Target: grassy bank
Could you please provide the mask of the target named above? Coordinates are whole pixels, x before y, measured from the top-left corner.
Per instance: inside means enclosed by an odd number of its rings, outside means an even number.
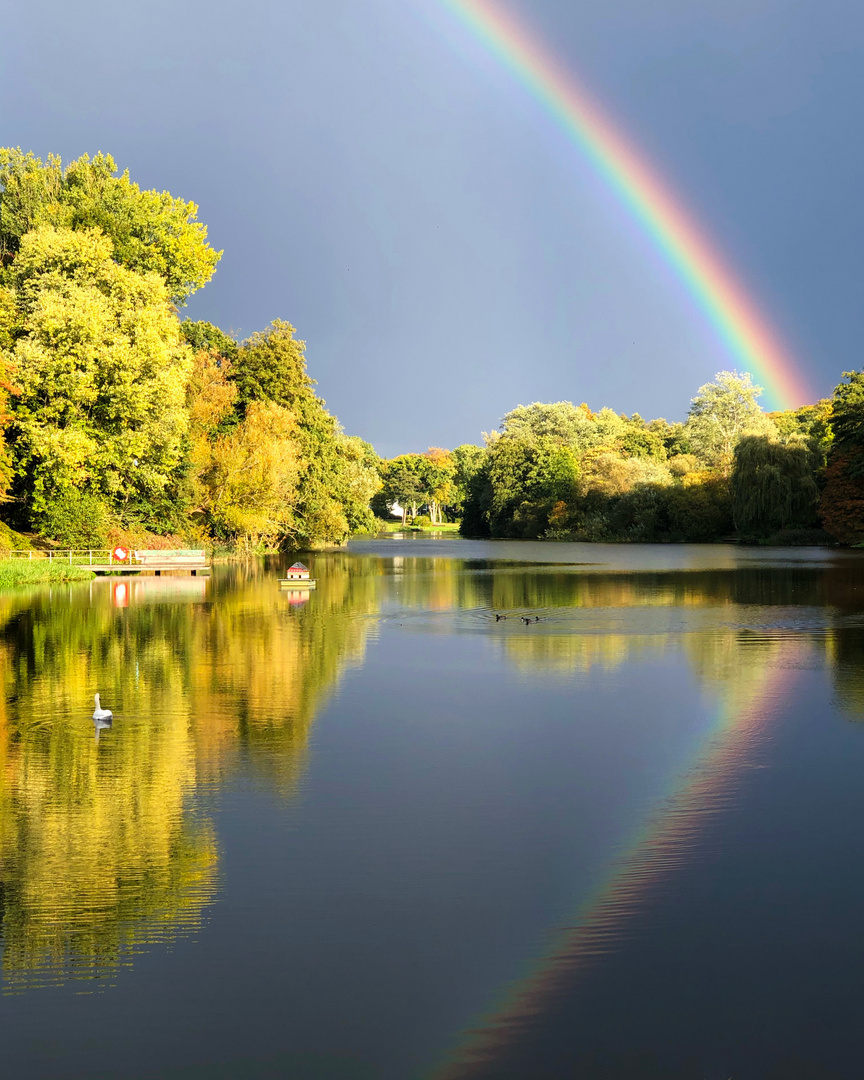
[[[458,534],[460,526],[458,522],[443,523],[434,525],[430,524],[414,525],[409,521],[405,526],[398,521],[386,521],[377,519],[374,530],[364,535],[374,535],[382,533],[411,532],[440,533],[444,532]]]
[[[9,588],[17,586],[50,582],[58,583],[88,580],[95,576],[87,567],[64,564],[43,559],[25,560],[15,560],[1,559],[0,564],[0,588]]]

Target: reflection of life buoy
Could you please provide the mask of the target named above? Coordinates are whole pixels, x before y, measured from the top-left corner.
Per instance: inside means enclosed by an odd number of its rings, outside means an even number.
[[[124,561],[129,557],[129,552],[124,548],[120,546],[116,546],[112,552],[113,558],[118,561]]]

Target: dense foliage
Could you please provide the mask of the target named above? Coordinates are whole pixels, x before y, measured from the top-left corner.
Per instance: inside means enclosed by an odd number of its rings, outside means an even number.
[[[371,504],[381,519],[393,514],[422,523],[458,520],[465,536],[656,542],[705,542],[735,538],[756,542],[797,543],[864,543],[864,373],[846,373],[833,398],[784,412],[765,413],[757,402],[762,391],[747,374],[723,371],[697,391],[685,423],[650,420],[563,401],[518,406],[504,416],[498,430],[484,435],[484,446],[462,445],[449,452],[433,447],[425,454],[406,454],[380,464],[383,485]]]
[[[760,390],[747,375],[724,371],[695,395],[686,424],[621,415],[606,407],[598,412],[567,402],[519,406],[504,417],[499,430],[485,437],[485,446],[473,450],[471,474],[464,479],[463,534],[477,536],[570,538],[594,541],[709,541],[736,535],[752,539],[818,539],[818,485],[831,437],[830,410],[826,404],[769,416],[758,405]]]
[[[51,155],[46,163],[19,149],[0,148],[0,206],[0,264],[5,266],[14,260],[27,233],[44,225],[75,230],[96,229],[109,239],[113,256],[119,264],[137,272],[158,274],[175,303],[182,304],[211,278],[221,255],[206,244],[207,228],[196,220],[198,206],[173,197],[166,192],[143,191],[129,179],[128,171],[117,177],[114,159],[101,153],[90,159],[87,154],[63,168],[59,157]]]
[[[23,236],[17,256],[4,273],[4,281],[15,302],[15,341],[7,355],[16,383],[10,432],[16,470],[14,493],[35,525],[48,525],[57,502],[67,505],[83,499],[144,516],[162,513],[183,457],[183,440],[187,426],[183,392],[191,365],[190,350],[184,344],[165,283],[154,273],[142,274],[115,263],[109,239],[97,231],[41,226]]]
[[[685,424],[560,401],[517,406],[479,446],[434,447],[381,462],[370,445],[344,433],[307,372],[305,346],[289,323],[280,319],[241,342],[211,323],[180,318],[180,309],[213,275],[221,254],[210,246],[195,205],[164,192],[142,190],[103,153],[64,164],[15,149],[0,149],[0,495],[7,523],[71,546],[100,546],[114,538],[170,538],[256,550],[341,543],[353,532],[374,529],[376,517],[433,524],[459,520],[465,536],[650,541],[709,541],[726,537],[801,542],[830,538],[864,544],[864,372],[847,373],[830,400],[781,413],[764,413],[749,375],[726,371],[697,390]]]
[[[307,375],[304,343],[296,339],[291,324],[279,320],[239,345],[208,324],[183,322],[182,327],[187,340],[200,343],[191,389],[190,414],[194,418],[193,457],[197,485],[194,511],[213,534],[225,537],[265,537],[272,543],[281,536],[299,545],[341,542],[349,533],[371,527],[373,519],[368,503],[380,485],[375,452],[359,438],[346,436],[314,390],[314,381]]]
[[[835,390],[832,406],[832,425],[834,438],[826,472],[820,510],[826,529],[839,540],[846,543],[864,543],[864,372],[844,372],[844,379]]]
[[[778,531],[788,527],[816,525],[816,510],[819,494],[813,473],[812,462],[806,446],[800,441],[785,444],[766,436],[744,436],[735,447],[731,490],[734,522],[740,534],[747,535]]]
[[[114,534],[171,533],[200,541],[214,539],[251,548],[313,545],[338,541],[372,522],[369,500],[380,485],[375,452],[361,440],[346,436],[317,394],[306,370],[305,348],[288,322],[278,321],[241,343],[211,324],[179,319],[178,308],[212,276],[221,254],[209,245],[195,205],[164,192],[143,191],[105,155],[83,157],[65,166],[53,155],[46,163],[18,149],[0,149],[0,434],[0,485],[12,523],[72,546],[97,546]]]

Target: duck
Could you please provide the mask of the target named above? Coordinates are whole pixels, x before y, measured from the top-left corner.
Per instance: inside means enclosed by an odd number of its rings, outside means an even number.
[[[113,717],[112,711],[101,708],[99,693],[95,693],[95,709],[93,715],[93,721],[111,721]]]
[[[499,621],[506,620],[507,616],[499,613],[496,613],[496,621]]]

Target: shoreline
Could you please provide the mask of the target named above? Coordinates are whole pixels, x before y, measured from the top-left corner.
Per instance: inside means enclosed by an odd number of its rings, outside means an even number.
[[[67,565],[42,559],[30,561],[5,559],[0,561],[0,590],[34,584],[55,583],[69,583],[91,580],[96,576],[84,566]]]

